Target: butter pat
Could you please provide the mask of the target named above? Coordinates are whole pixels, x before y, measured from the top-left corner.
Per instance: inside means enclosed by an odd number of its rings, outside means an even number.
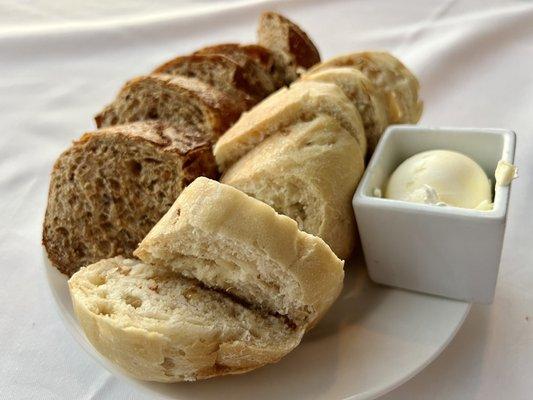
[[[501,186],[509,186],[512,180],[517,177],[517,167],[514,165],[503,160],[499,160],[495,173],[496,185]]]
[[[425,204],[444,205],[474,209],[486,210],[491,208],[492,197],[491,182],[483,170],[474,160],[459,152],[444,150],[432,150],[417,154],[407,159],[393,172],[386,186],[385,194],[386,198]]]

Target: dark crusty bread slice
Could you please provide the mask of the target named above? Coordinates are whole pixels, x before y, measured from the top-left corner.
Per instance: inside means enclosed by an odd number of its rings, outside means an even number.
[[[145,120],[161,120],[165,122],[179,130],[185,129],[204,133],[206,139],[213,142],[238,118],[242,110],[235,101],[222,92],[208,84],[197,79],[188,77],[159,74],[154,74],[135,78],[126,83],[120,91],[114,101],[95,117],[97,128]]]
[[[70,275],[81,267],[104,258],[120,254],[131,255],[136,246],[168,209],[185,186],[200,175],[216,177],[218,172],[209,146],[202,134],[184,130],[178,131],[161,123],[151,121],[106,128],[85,134],[58,158],[53,168],[43,231],[43,243],[53,264],[62,272]]]
[[[192,55],[177,57],[156,68],[153,72],[160,74],[181,75],[196,78],[220,90],[230,96],[235,103],[239,104],[243,112],[248,109],[275,90],[272,78],[265,74],[263,70],[251,59],[246,62],[238,63],[230,58],[223,55],[215,54],[196,54]]]
[[[291,83],[296,77],[292,74],[288,74],[286,70],[286,65],[278,54],[262,46],[253,44],[243,45],[232,43],[221,44],[205,47],[195,52],[194,54],[219,54],[227,57],[240,64],[248,62],[248,60],[252,60],[263,70],[266,75],[272,79],[276,90],[287,84]]]
[[[283,58],[288,70],[292,69],[295,75],[299,69],[307,69],[320,62],[320,55],[316,47],[306,33],[294,23],[285,17],[274,12],[265,12],[260,16],[257,34],[258,34],[258,44],[280,54]]]

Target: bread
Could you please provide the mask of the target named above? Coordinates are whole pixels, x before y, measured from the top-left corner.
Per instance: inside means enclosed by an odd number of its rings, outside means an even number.
[[[419,84],[416,78],[397,58],[386,52],[359,52],[335,57],[313,67],[311,71],[316,71],[334,67],[343,67],[347,66],[357,68],[368,77],[382,95],[387,108],[388,120],[389,124],[406,123],[416,123],[420,119],[423,108],[423,104],[419,98]]]
[[[276,53],[262,46],[253,44],[249,45],[243,45],[232,43],[227,43],[205,47],[195,52],[194,54],[217,54],[225,56],[229,58],[240,65],[251,60],[255,62],[273,82],[276,90],[285,85],[290,83],[296,78],[295,74],[286,70],[286,66],[282,58]]]
[[[265,12],[260,16],[257,34],[258,34],[258,44],[267,48],[275,52],[280,55],[286,65],[286,69],[289,73],[291,80],[295,79],[299,71],[307,69],[320,62],[320,55],[316,47],[306,33],[293,22],[281,15],[274,12]]]
[[[142,380],[165,382],[192,381],[221,375],[243,373],[268,363],[276,362],[299,344],[304,329],[287,322],[284,318],[257,312],[216,291],[207,289],[197,282],[182,277],[169,271],[133,260],[117,257],[98,262],[80,270],[68,281],[75,313],[88,339],[99,352],[131,375]]]
[[[70,275],[82,267],[100,259],[122,254],[130,256],[137,245],[153,226],[170,207],[183,188],[198,176],[203,175],[215,178],[218,172],[209,145],[200,134],[183,130],[179,131],[157,122],[138,122],[133,124],[104,128],[84,135],[59,157],[53,168],[43,230],[43,243],[51,261],[61,272]]]
[[[299,231],[294,221],[277,213],[269,206],[231,187],[206,178],[198,178],[182,192],[172,207],[143,240],[134,254],[146,262],[118,257],[101,261],[81,269],[68,281],[75,312],[86,335],[96,349],[130,374],[140,379],[165,382],[203,379],[220,375],[242,373],[278,360],[298,345],[304,332],[318,320],[340,293],[343,277],[343,263],[320,238]]]
[[[241,111],[245,111],[276,90],[273,80],[254,60],[246,59],[236,61],[224,55],[214,54],[195,54],[175,58],[156,68],[152,73],[161,74],[180,75],[196,78],[214,87],[228,95],[232,100],[240,106]]]
[[[126,83],[117,95],[116,99],[99,114],[95,118],[98,127],[104,127],[138,121],[158,119],[165,122],[179,130],[185,129],[203,133],[205,139],[214,142],[239,116],[242,110],[241,106],[226,95],[212,86],[194,78],[180,76],[162,75],[150,75],[135,78]]]
[[[386,107],[381,97],[372,83],[363,73],[356,69],[351,67],[331,67],[302,75],[302,80],[307,80],[332,83],[336,84],[353,103],[361,115],[368,147],[368,156],[372,154],[380,138],[388,123]]]
[[[321,238],[299,231],[295,221],[285,216],[277,214],[274,209],[234,188],[206,178],[198,178],[185,189],[170,209],[141,242],[134,255],[145,262],[162,267],[170,267],[182,275],[197,279],[207,286],[222,290],[272,313],[286,316],[300,327],[314,324],[337,297],[342,287],[343,273],[343,264]]]
[[[335,117],[341,126],[349,132],[356,140],[362,153],[366,155],[366,140],[361,118],[357,110],[351,102],[335,84],[309,81],[295,82],[289,89],[283,88],[273,94],[246,113],[219,139],[213,149],[219,169],[223,171],[267,137],[285,129],[295,123],[312,119],[321,114],[326,114]]]
[[[231,185],[256,198],[270,205],[277,211],[294,219],[302,230],[322,238],[341,259],[348,258],[353,249],[356,232],[351,200],[364,169],[364,159],[356,141],[332,116],[321,115],[308,122],[297,123],[283,132],[269,137],[231,166],[221,178],[221,182]]]

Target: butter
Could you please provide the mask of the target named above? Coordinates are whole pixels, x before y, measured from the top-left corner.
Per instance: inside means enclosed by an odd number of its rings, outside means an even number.
[[[474,160],[459,152],[444,150],[431,150],[414,155],[403,162],[393,173],[390,177],[384,194],[386,198],[418,203],[429,204],[441,206],[450,206],[474,209],[487,210],[492,209],[492,197],[491,182],[483,170]]]
[[[513,179],[517,178],[517,167],[514,165],[503,160],[500,160],[497,165],[495,172],[496,185],[501,186],[509,186]]]

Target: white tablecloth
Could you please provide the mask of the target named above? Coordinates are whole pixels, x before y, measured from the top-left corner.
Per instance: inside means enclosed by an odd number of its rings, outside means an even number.
[[[441,356],[416,377],[387,395],[385,399],[530,399],[533,394],[533,225],[530,208],[533,192],[533,1],[435,1],[391,2],[387,1],[269,2],[254,1],[208,2],[180,2],[167,0],[154,5],[145,0],[108,2],[28,1],[13,2],[2,0],[0,4],[0,254],[1,274],[0,307],[0,398],[5,399],[141,399],[148,398],[109,374],[79,348],[67,332],[55,310],[42,271],[40,237],[50,168],[56,156],[84,131],[93,129],[92,115],[111,99],[125,79],[146,72],[163,60],[208,44],[227,41],[253,42],[257,14],[264,9],[279,9],[302,25],[319,46],[324,58],[343,52],[364,49],[388,49],[401,58],[420,78],[425,108],[422,124],[513,128],[518,134],[516,163],[520,166],[520,178],[514,182],[505,244],[495,301],[491,306],[474,306],[462,329]]]

